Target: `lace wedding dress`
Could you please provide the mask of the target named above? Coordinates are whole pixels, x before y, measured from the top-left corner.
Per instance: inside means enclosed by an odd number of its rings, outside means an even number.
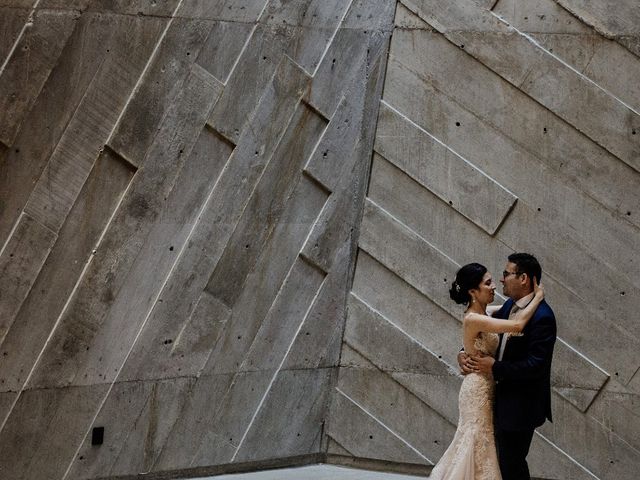
[[[501,480],[494,438],[493,415],[494,382],[492,378],[484,375],[472,373],[465,376],[459,394],[459,417],[458,426],[452,442],[429,476],[429,480]],[[474,345],[477,350],[495,357],[499,341],[499,335],[492,333],[481,333]]]

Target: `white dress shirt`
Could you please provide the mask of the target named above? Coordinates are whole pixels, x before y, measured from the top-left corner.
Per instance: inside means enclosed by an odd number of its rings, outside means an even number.
[[[512,308],[509,314],[508,319],[512,320],[515,316],[518,311],[525,308],[533,299],[535,293],[531,291],[531,293],[521,298],[513,304]],[[509,337],[514,334],[507,333],[503,334],[498,356],[497,360],[501,361],[503,357],[507,342]]]

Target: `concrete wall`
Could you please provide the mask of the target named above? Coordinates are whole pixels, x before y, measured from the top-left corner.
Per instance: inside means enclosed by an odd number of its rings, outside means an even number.
[[[553,370],[555,422],[538,430],[530,457],[535,476],[553,479],[632,479],[640,462],[639,292],[640,196],[640,23],[634,0],[347,0],[0,0],[0,477],[4,479],[83,479],[182,471],[184,475],[310,459],[392,463],[408,468],[433,464],[449,444],[457,419],[456,353],[460,344],[460,310],[448,299],[447,286],[458,265],[477,259],[500,273],[508,252],[530,250],[542,259],[548,296],[559,320],[559,337]],[[93,427],[104,427],[104,444],[91,446]]]
[[[0,2],[0,247],[0,477],[4,479],[82,479],[181,470],[202,473],[212,466],[319,454],[324,448],[322,435],[330,386],[335,380],[350,282],[394,11],[392,0],[265,0],[17,1]],[[104,427],[104,444],[91,446],[93,427]]]
[[[635,479],[640,461],[640,363],[635,353],[639,351],[640,245],[640,69],[637,1],[508,0],[476,2],[464,0],[399,0],[377,130],[353,287],[351,292],[338,381],[327,428],[330,454],[430,465],[438,460],[451,440],[457,420],[457,394],[460,384],[455,357],[460,345],[460,309],[448,297],[448,287],[459,264],[481,260],[497,277],[511,251],[531,251],[542,260],[547,297],[557,314],[559,333],[552,370],[554,423],[543,426],[534,437],[530,460],[534,476],[557,479]]]

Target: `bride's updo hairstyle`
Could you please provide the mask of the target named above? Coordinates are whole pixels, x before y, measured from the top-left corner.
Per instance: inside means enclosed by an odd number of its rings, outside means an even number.
[[[460,268],[457,272],[455,280],[452,283],[450,291],[449,291],[451,299],[455,301],[458,304],[469,304],[471,301],[471,297],[468,290],[477,288],[480,284],[487,270],[487,268],[478,263],[469,263]]]

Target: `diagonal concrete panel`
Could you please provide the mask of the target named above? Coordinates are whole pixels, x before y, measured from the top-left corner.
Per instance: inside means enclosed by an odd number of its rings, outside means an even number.
[[[0,6],[1,15],[0,13],[1,30],[6,33],[0,40],[0,65],[4,64],[7,60],[12,50],[22,34],[28,19],[30,11],[29,5],[22,5],[20,9],[18,5]]]
[[[342,23],[328,47],[321,62],[314,72],[314,87],[309,94],[309,102],[327,117],[331,118],[341,102],[341,96],[348,92],[356,94],[362,94],[361,90],[353,82],[358,79],[358,71],[363,67],[368,67],[376,62],[371,60],[379,57],[383,63],[386,57],[381,52],[387,42],[391,32],[384,29],[392,22],[393,10],[395,2],[391,0],[356,0],[348,2],[350,6]]]
[[[95,409],[108,387],[104,385],[94,385],[86,387],[77,387],[46,389],[37,389],[21,392],[15,406],[0,433],[0,445],[6,456],[2,464],[2,474],[8,478],[62,478],[75,453],[78,437],[83,437],[86,432],[85,427],[93,417]],[[30,418],[31,422],[25,422],[24,418]]]
[[[210,75],[200,69],[193,71],[189,81],[190,87],[183,91],[184,100],[177,101],[163,123],[162,132],[150,150],[144,173],[134,178],[128,194],[120,205],[93,259],[83,277],[73,302],[65,311],[60,326],[46,348],[29,383],[29,388],[39,385],[67,385],[73,382],[106,381],[115,377],[114,368],[119,368],[131,345],[109,352],[112,362],[108,372],[102,372],[101,356],[91,357],[90,351],[96,340],[105,342],[106,338],[97,338],[97,334],[104,326],[118,329],[116,325],[105,323],[107,315],[127,277],[133,261],[140,251],[167,197],[156,197],[157,192],[169,194],[179,170],[176,166],[183,164],[204,125],[203,116],[207,114],[215,98],[216,84],[211,82]],[[119,322],[129,325],[127,318],[119,318]],[[86,361],[88,354],[92,362]]]
[[[416,452],[423,457],[423,461],[427,460],[435,463],[432,459],[439,458],[444,452],[455,432],[455,427],[431,408],[385,373],[377,369],[347,368],[341,371],[337,386],[338,394],[342,392],[374,418],[390,429],[405,443],[413,447]]]
[[[326,408],[334,378],[333,369],[311,369],[309,370],[282,370],[278,375],[253,423],[235,457],[236,462],[256,461],[283,456],[293,457],[311,452],[322,452],[323,431]],[[281,411],[287,411],[291,415],[283,416]]]
[[[435,353],[431,351],[390,319],[375,311],[352,293],[349,298],[348,309],[348,319],[345,331],[344,340],[354,349],[369,359],[380,369],[386,373],[391,373],[396,370],[412,373],[429,373],[435,375],[453,375],[457,373],[440,361]]]
[[[43,265],[57,238],[56,233],[26,214],[22,214],[12,235],[0,251],[0,343],[4,340],[15,319],[16,315],[32,287]]]
[[[507,82],[498,80],[496,75],[440,35],[428,32],[411,33],[400,31],[393,37],[398,46],[408,44],[406,48],[393,48],[384,97],[417,124],[436,135],[462,155],[473,159],[480,168],[507,186],[516,185],[519,198],[525,201],[533,184],[522,182],[522,178],[540,179],[542,185],[555,186],[548,189],[552,200],[543,205],[545,197],[527,201],[540,203],[547,211],[555,211],[578,231],[585,221],[575,222],[581,211],[566,215],[579,200],[565,201],[567,186],[579,190],[618,215],[620,220],[608,228],[622,228],[627,221],[639,226],[639,220],[633,216],[636,192],[633,187],[640,175],[635,171]],[[519,166],[516,170],[503,166],[510,162]],[[612,252],[624,252],[628,248],[619,248]],[[559,211],[560,204],[566,211]]]
[[[315,147],[325,128],[327,122],[303,103],[297,109],[287,131],[276,149],[270,162],[244,210],[239,222],[210,278],[205,290],[230,307],[234,305],[241,292],[247,276],[253,268],[267,240],[280,221],[284,209],[284,205],[294,190],[303,165]]]
[[[303,175],[290,199],[282,221],[274,232],[269,243],[262,252],[259,260],[243,287],[242,293],[234,306],[233,316],[226,325],[220,339],[214,347],[203,370],[206,374],[215,373],[225,373],[235,371],[241,366],[250,350],[264,320],[281,291],[295,264],[299,263],[298,256],[311,229],[317,220],[319,214],[326,202],[327,193]],[[269,282],[264,285],[263,278],[268,278]],[[274,263],[273,258],[279,259]]]
[[[0,364],[1,390],[20,391],[43,348],[85,265],[89,262],[99,238],[134,173],[130,166],[107,149],[99,158],[63,226],[51,251],[20,309],[17,313],[13,324],[0,344],[3,352],[3,360]],[[36,253],[32,251],[29,255],[31,263],[36,259]],[[8,313],[2,316],[8,321],[12,318]],[[60,276],[60,269],[65,269],[66,275]],[[37,247],[33,234],[30,240]]]
[[[412,122],[392,106],[382,101],[374,150],[396,165],[462,214],[469,218],[490,234],[494,235],[507,216],[517,199],[515,195],[476,167],[468,160],[462,157],[438,139]]]
[[[163,34],[150,59],[150,63],[146,68],[133,95],[126,105],[108,141],[108,145],[134,165],[141,166],[148,149],[152,143],[168,107],[181,89],[211,27],[210,22],[179,18],[171,18],[168,23]],[[180,2],[173,0],[168,5],[177,6]]]
[[[363,458],[382,459],[405,463],[428,464],[432,463],[413,447],[405,442],[394,432],[341,392],[337,391],[333,396],[332,419],[328,426],[327,434],[344,446],[357,457]]]
[[[236,447],[230,458],[226,452],[221,458],[221,452],[213,445],[202,443],[191,464],[199,465],[213,463],[224,463],[236,460],[237,455],[262,408],[266,398],[269,395],[296,334],[313,304],[324,279],[324,274],[302,260],[297,260],[294,264],[255,337],[249,350],[230,386],[222,405],[208,428],[217,436],[229,439],[229,443]]]
[[[637,171],[640,171],[640,141],[631,131],[640,126],[640,114],[603,90],[549,52],[545,50],[529,37],[489,12],[481,9],[470,0],[454,4],[445,4],[439,0],[406,0],[406,4],[447,38],[488,67],[598,143]],[[583,115],[581,109],[575,106],[587,104],[599,111],[599,115]],[[494,33],[501,46],[487,40]],[[553,94],[560,91],[572,92],[570,96]],[[483,32],[483,40],[478,42],[476,32]]]
[[[210,193],[212,179],[218,179],[232,151],[229,145],[205,127],[202,132],[181,175],[189,191],[183,193],[185,202],[176,210],[170,210],[169,222],[175,227],[191,229],[183,247],[162,242],[163,252],[172,255],[176,262],[165,282],[142,330],[120,374],[120,379],[129,380],[168,378],[183,375],[196,375],[208,354],[210,346],[206,339],[215,334],[217,321],[210,322],[209,313],[218,321],[224,322],[227,308],[223,306],[215,315],[214,305],[205,298],[198,303],[198,296],[202,291],[203,285],[198,285],[195,279],[206,282],[207,264],[199,255],[206,243],[194,241],[194,232],[203,226],[198,220]]]
[[[7,145],[12,145],[23,120],[34,103],[78,21],[79,15],[75,12],[35,11],[28,20],[28,24],[13,49],[9,58],[4,61],[0,70],[0,141]]]
[[[120,111],[126,104],[127,100],[146,64],[150,48],[143,49],[123,58],[121,54],[128,48],[128,37],[123,37],[114,49],[113,55],[109,55],[98,71],[66,129],[27,202],[24,210],[54,231],[58,231],[77,197],[92,167],[118,120]],[[134,30],[130,35],[144,35],[144,30],[139,27],[138,31]]]
[[[143,32],[151,42],[159,35],[162,21],[157,19],[132,17],[112,19],[95,14],[88,14],[82,16],[49,76],[40,94],[24,120],[12,146],[0,155],[0,172],[7,172],[0,176],[0,243],[4,243],[17,218],[21,213],[50,157],[63,136],[85,95],[94,96],[88,86],[99,82],[94,80],[102,64],[111,52],[118,53],[118,39],[125,38],[128,32]]]
[[[528,34],[547,50],[553,53],[602,88],[610,92],[636,111],[640,111],[640,86],[633,80],[640,75],[640,63],[635,55],[617,42],[598,35],[594,29],[583,23],[553,0],[537,0],[524,3],[516,0],[501,0],[492,11],[502,17],[519,30]]]
[[[499,273],[509,252],[530,249],[542,260],[549,302],[557,314],[559,333],[552,377],[555,421],[537,432],[529,456],[532,473],[540,479],[628,479],[638,461],[638,363],[631,354],[640,344],[635,327],[640,270],[635,254],[639,236],[637,147],[637,37],[629,33],[629,18],[615,19],[630,6],[625,0],[598,14],[589,0],[462,0],[454,3],[437,0],[177,0],[173,1],[15,0],[0,7],[0,70],[17,72],[15,58],[34,73],[17,86],[13,144],[0,143],[0,244],[41,246],[32,256],[28,247],[1,258],[10,273],[3,294],[18,289],[4,324],[13,323],[0,347],[0,473],[3,478],[193,477],[324,460],[425,473],[444,451],[457,421],[456,395],[462,378],[455,374],[461,311],[445,294],[457,265],[478,260]],[[33,52],[19,50],[41,27],[53,29],[62,18],[74,18],[68,34]],[[27,215],[59,237],[49,250],[35,230],[16,237]],[[104,444],[91,446],[92,427],[105,426]],[[576,14],[578,4],[593,16]],[[30,376],[37,386],[21,387]],[[372,152],[378,126],[378,151]]]
[[[608,1],[600,2],[589,0],[554,0],[565,9],[606,37],[615,39],[636,55],[640,57],[640,46],[636,38],[640,35],[639,23],[640,15],[633,1],[626,0],[617,2]]]

